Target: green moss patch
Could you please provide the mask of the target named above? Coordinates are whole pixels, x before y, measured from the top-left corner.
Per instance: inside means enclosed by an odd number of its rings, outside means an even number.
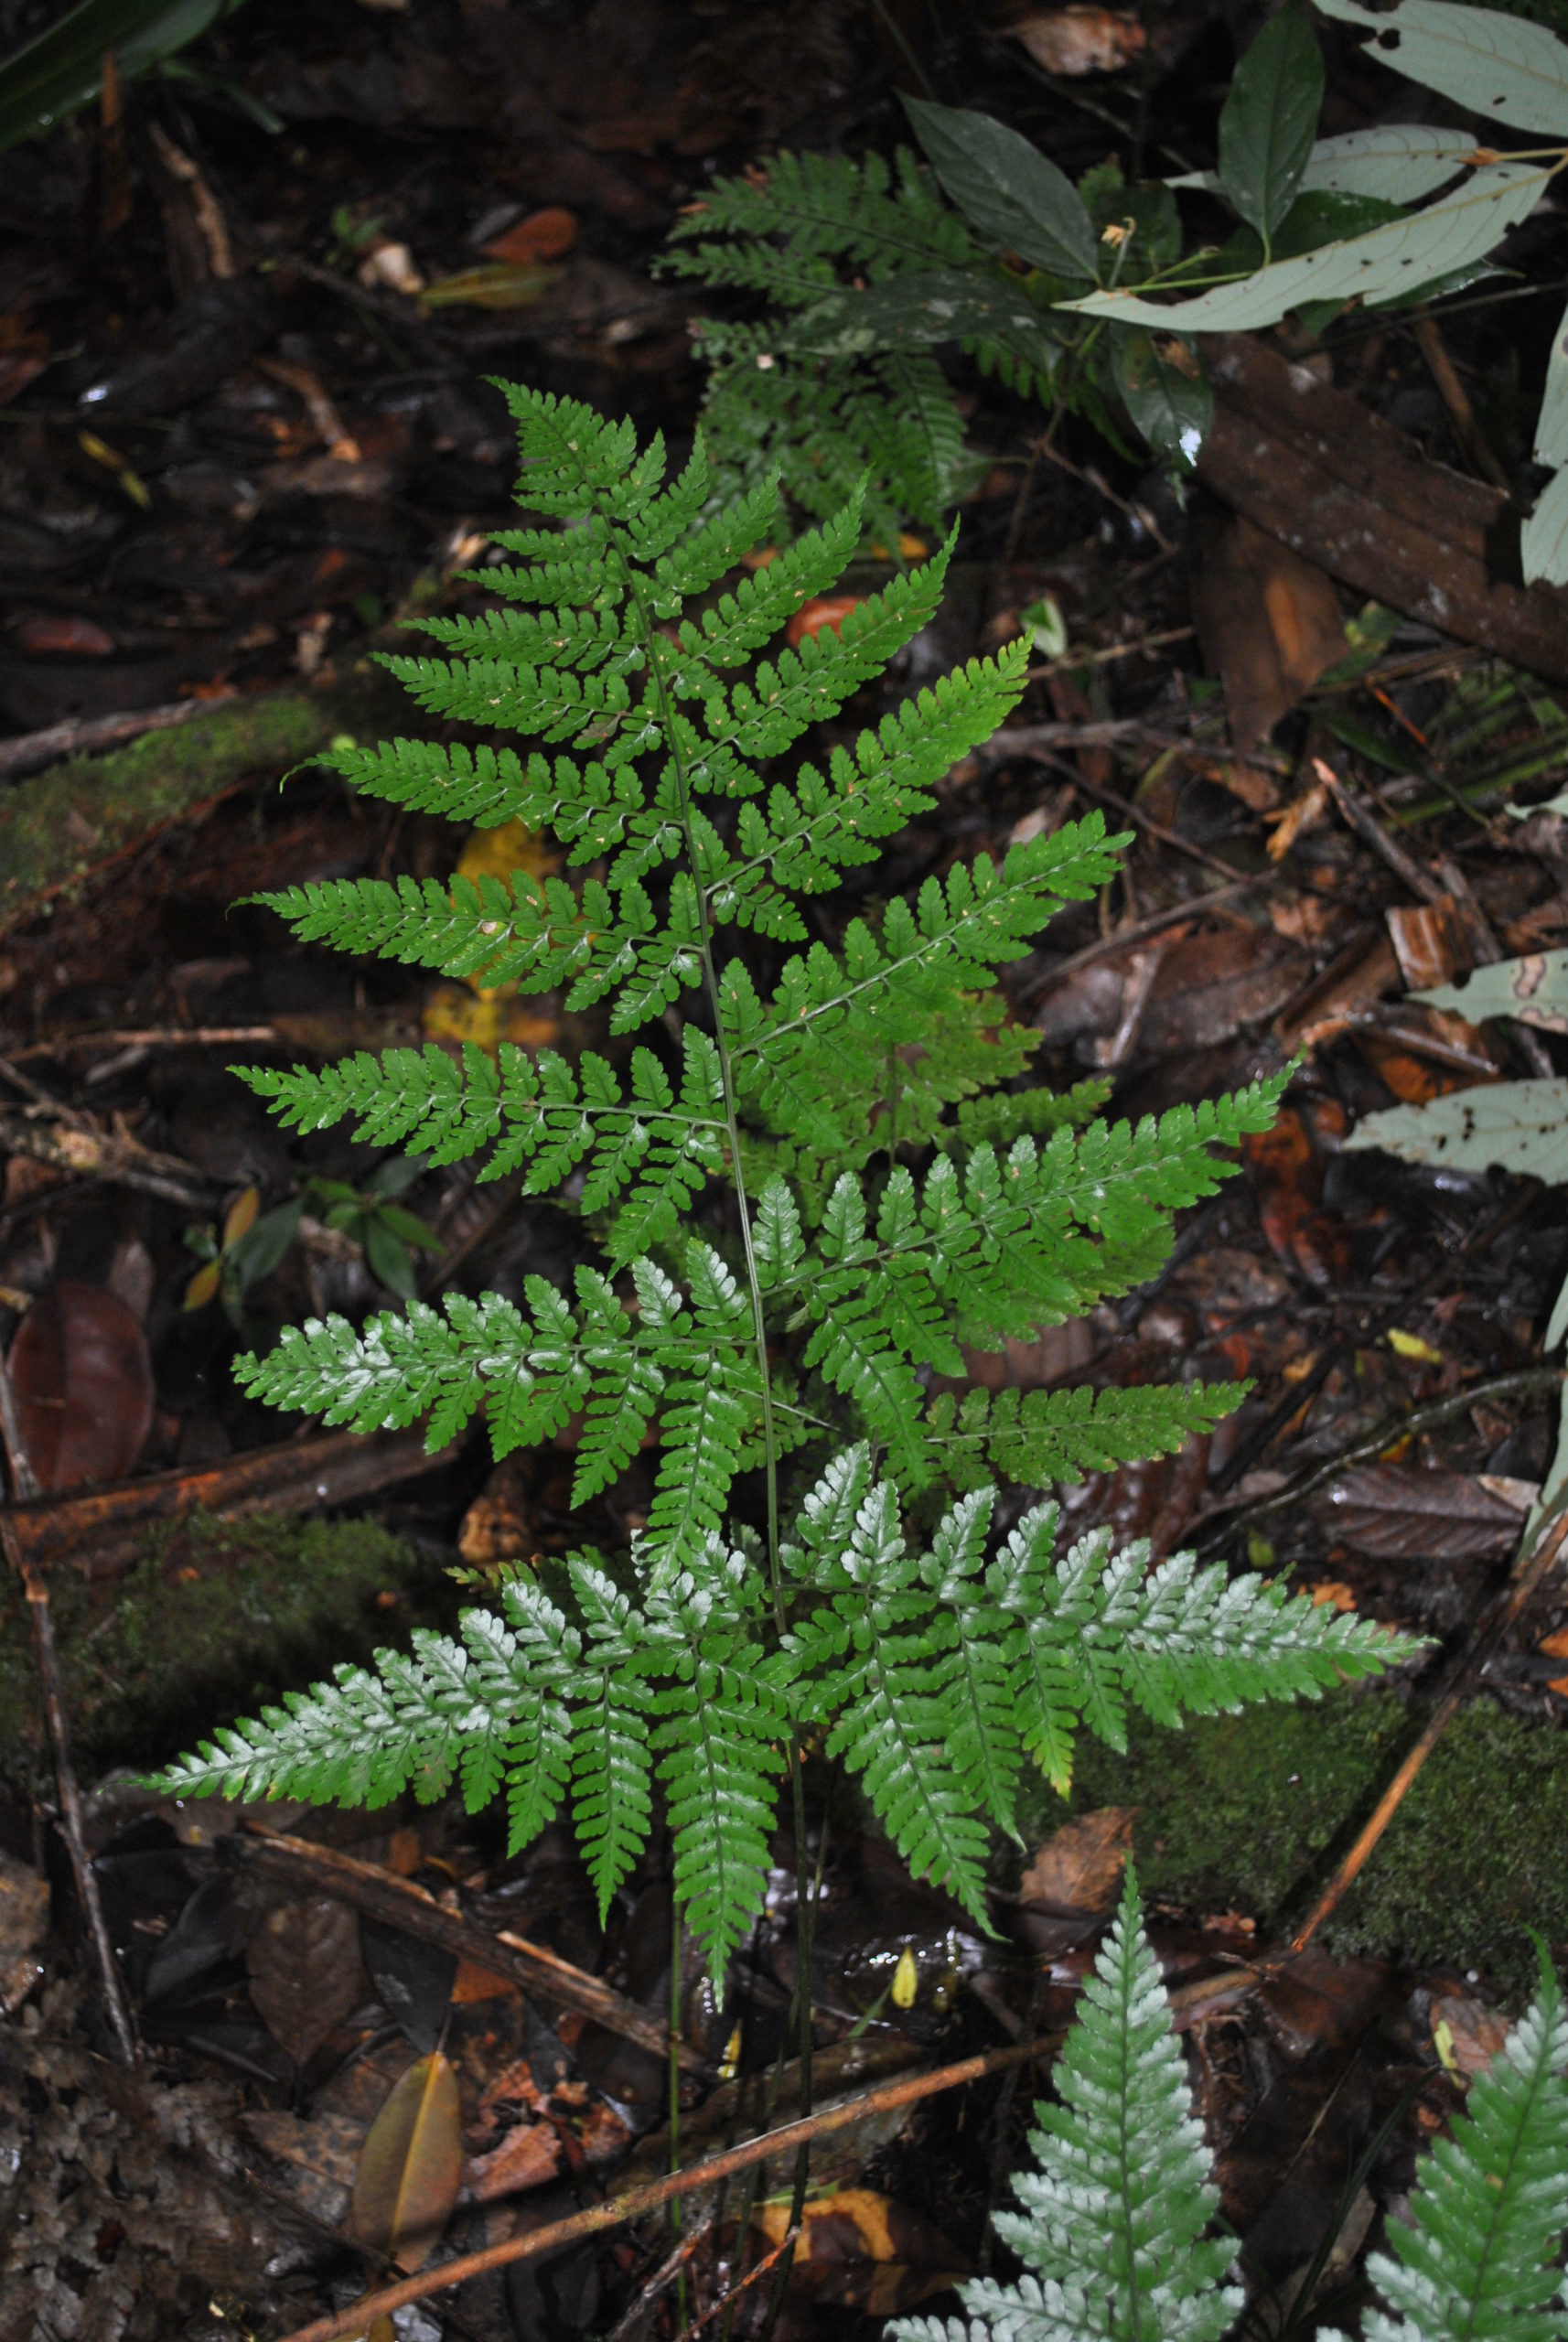
[[[1134,1847],[1145,1887],[1202,1908],[1240,1907],[1275,1936],[1303,1913],[1422,1724],[1424,1713],[1385,1692],[1199,1721],[1178,1733],[1135,1726],[1133,1749],[1123,1758],[1084,1737],[1072,1799],[1074,1811],[1118,1803],[1140,1807]],[[1509,1716],[1483,1699],[1456,1716],[1412,1786],[1369,1864],[1322,1935],[1330,1949],[1480,1969],[1512,1985],[1529,1986],[1534,1964],[1527,1929],[1540,1929],[1555,1948],[1568,1941],[1568,1735]],[[1047,1791],[1030,1820],[1043,1836],[1062,1816]]]
[[[288,1513],[229,1521],[201,1515],[153,1531],[130,1574],[95,1586],[65,1569],[51,1573],[49,1586],[75,1760],[84,1780],[113,1766],[156,1766],[214,1728],[325,1672],[340,1659],[363,1660],[380,1644],[405,1641],[408,1623],[444,1585],[439,1564],[369,1520],[331,1521]],[[23,1793],[48,1779],[50,1768],[32,1630],[19,1588],[9,1579],[0,1585],[0,1778]]]

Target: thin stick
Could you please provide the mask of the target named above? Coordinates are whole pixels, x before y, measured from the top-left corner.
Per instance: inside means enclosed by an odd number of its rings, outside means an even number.
[[[800,2232],[799,2226],[791,2224],[779,2242],[728,2291],[682,2331],[677,2342],[689,2342],[722,2311],[733,2307],[746,2291],[793,2252]]]
[[[758,2162],[806,2146],[822,2136],[1048,2054],[1059,2046],[1059,2033],[985,2053],[906,2080],[881,2085],[703,2160],[695,2165],[534,2230],[439,2265],[361,2299],[347,2310],[318,2319],[284,2337],[284,2342],[341,2342],[341,2337],[362,2334],[378,2317],[505,2266],[549,2252],[640,2218],[681,2196],[714,2184]]]
[[[80,1909],[86,1921],[99,1971],[104,2003],[122,2063],[130,2068],[137,2062],[137,2044],[119,1969],[104,1918],[97,1878],[86,1850],[79,1791],[70,1758],[69,1732],[47,1583],[25,1558],[7,1508],[0,1516],[0,1549],[21,1581],[34,1626],[45,1712],[54,1756],[61,1829],[68,1849]],[[14,1498],[26,1500],[40,1493],[24,1440],[7,1364],[0,1355],[0,1435],[4,1441]]]
[[[1507,1597],[1488,1615],[1482,1616],[1457,1663],[1449,1687],[1384,1791],[1371,1815],[1293,1939],[1293,1950],[1302,1950],[1334,1910],[1373,1852],[1415,1778],[1510,1626],[1520,1615],[1561,1556],[1568,1533],[1568,1509],[1564,1509],[1543,1535],[1523,1548],[1511,1574]]]
[[[177,726],[237,693],[227,690],[210,699],[185,701],[158,707],[89,719],[70,719],[0,743],[0,779],[16,779],[59,761],[120,746],[151,731]]]
[[[518,1984],[524,1993],[575,2011],[660,2059],[672,2053],[682,2068],[703,2070],[707,2062],[700,2051],[678,2038],[672,2047],[668,2028],[641,2006],[550,1950],[506,1929],[490,1935],[435,1902],[416,1886],[375,1865],[325,1846],[247,1824],[235,1836],[247,1863],[254,1862],[347,1903],[381,1923],[446,1950]]]

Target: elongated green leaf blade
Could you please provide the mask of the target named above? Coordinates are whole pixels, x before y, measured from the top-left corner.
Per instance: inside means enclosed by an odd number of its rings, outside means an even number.
[[[1465,185],[1438,203],[1367,233],[1267,267],[1185,301],[1164,306],[1130,292],[1101,291],[1061,306],[1076,312],[1161,328],[1169,332],[1251,330],[1275,323],[1304,301],[1358,299],[1374,306],[1482,257],[1532,209],[1550,182],[1550,171],[1533,165],[1497,164],[1479,168]]]
[[[0,152],[59,121],[96,97],[102,85],[104,55],[113,51],[122,80],[130,80],[193,42],[241,0],[81,0],[80,5],[0,65]]]
[[[1316,141],[1300,181],[1301,193],[1322,191],[1372,197],[1401,203],[1417,202],[1450,179],[1467,163],[1475,163],[1478,151],[1471,135],[1462,129],[1422,125],[1387,124]]]
[[[1533,452],[1536,462],[1556,466],[1568,464],[1568,311],[1564,312],[1554,331],[1548,360],[1547,378],[1536,429]]]
[[[1417,1107],[1398,1107],[1367,1116],[1345,1143],[1351,1149],[1381,1148],[1408,1161],[1469,1170],[1495,1167],[1530,1174],[1552,1184],[1568,1183],[1568,1079],[1552,1078],[1477,1086]]]
[[[988,115],[905,97],[904,103],[913,127],[948,196],[976,229],[998,246],[1057,274],[1093,280],[1097,274],[1097,244],[1087,211],[1068,177],[1023,136]]]
[[[1568,467],[1557,471],[1541,494],[1520,532],[1520,550],[1525,584],[1568,585]]]
[[[1481,155],[1472,133],[1459,128],[1396,124],[1322,138],[1314,143],[1299,183],[1298,194],[1326,192],[1373,197],[1403,204],[1418,201],[1454,177],[1460,168],[1477,164]],[[1222,184],[1217,172],[1188,172],[1164,181],[1167,188],[1220,192]]]
[[[1222,188],[1237,212],[1268,240],[1283,219],[1297,191],[1312,146],[1325,82],[1321,54],[1303,11],[1291,5],[1267,22],[1238,65],[1219,119],[1219,169]]]
[[[1452,0],[1402,0],[1388,9],[1362,5],[1362,0],[1317,0],[1323,14],[1364,29],[1374,37],[1370,53],[1390,69],[1455,101],[1490,122],[1530,132],[1568,138],[1568,47],[1542,27],[1498,11],[1452,5]]]

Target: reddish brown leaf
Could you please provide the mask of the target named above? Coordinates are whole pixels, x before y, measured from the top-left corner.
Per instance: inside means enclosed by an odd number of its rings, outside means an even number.
[[[807,602],[789,621],[786,628],[786,639],[791,647],[797,647],[808,636],[814,636],[827,627],[839,633],[846,617],[859,604],[860,596],[851,594],[819,597]]]
[[[35,1476],[43,1490],[56,1491],[124,1477],[134,1466],[152,1425],[155,1389],[147,1346],[141,1326],[124,1302],[103,1288],[63,1281],[36,1301],[18,1327],[8,1358],[24,1440]]]
[[[1117,1900],[1130,1847],[1137,1808],[1107,1807],[1081,1815],[1061,1826],[1037,1851],[1020,1880],[1019,1898],[1025,1906],[1101,1914],[1111,1910]]]
[[[487,258],[522,268],[562,257],[575,243],[578,225],[575,214],[563,207],[550,207],[533,212],[480,248]]]
[[[1326,574],[1277,540],[1237,515],[1227,515],[1200,533],[1198,567],[1193,588],[1193,615],[1207,663],[1223,681],[1233,745],[1243,753],[1261,744],[1324,671],[1346,655],[1346,639],[1335,588]]]
[[[1047,72],[1069,78],[1122,70],[1144,52],[1147,38],[1142,20],[1135,13],[1089,5],[1071,5],[1034,15],[1007,27],[1010,36],[1018,39],[1035,61]]]
[[[61,655],[100,657],[111,656],[117,647],[112,634],[85,618],[49,614],[38,614],[26,618],[16,629],[14,638],[22,650],[30,655]]]
[[[1535,1490],[1533,1484],[1378,1463],[1342,1471],[1315,1504],[1326,1531],[1357,1551],[1384,1558],[1455,1561],[1505,1555],[1516,1547]]]
[[[364,1990],[357,1917],[349,1907],[329,1896],[314,1896],[280,1907],[268,1913],[246,1949],[251,2000],[275,2039],[298,2066],[303,2066],[333,2029],[351,2013]]]

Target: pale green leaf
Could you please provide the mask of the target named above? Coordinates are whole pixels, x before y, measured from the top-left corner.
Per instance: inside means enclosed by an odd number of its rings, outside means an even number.
[[[1509,1016],[1542,1030],[1568,1035],[1568,950],[1559,949],[1500,962],[1476,970],[1462,982],[1421,991],[1411,996],[1434,1008],[1453,1011],[1475,1022],[1486,1017]]]
[[[1378,198],[1402,203],[1417,202],[1453,177],[1460,167],[1476,160],[1477,150],[1470,133],[1457,128],[1407,124],[1386,124],[1317,140],[1300,179],[1302,193],[1322,191]]]
[[[1568,585],[1568,467],[1557,470],[1538,500],[1520,531],[1520,553],[1525,584]]]
[[[1323,14],[1367,30],[1374,38],[1367,53],[1393,70],[1476,113],[1488,122],[1568,139],[1568,48],[1541,26],[1498,11],[1452,5],[1452,0],[1400,0],[1388,9],[1362,5],[1362,0],[1317,0]]]
[[[1291,207],[1310,153],[1323,91],[1324,73],[1321,54],[1303,10],[1290,5],[1267,21],[1237,67],[1221,113],[1219,129],[1219,173],[1223,189],[1236,211],[1269,242]]]
[[[1549,352],[1546,382],[1535,434],[1533,452],[1536,462],[1559,467],[1568,463],[1568,311],[1564,312],[1555,329]]]
[[[1112,288],[1061,306],[1067,309],[1179,332],[1251,330],[1277,322],[1304,301],[1360,299],[1371,306],[1392,298],[1482,257],[1530,212],[1550,184],[1550,170],[1533,165],[1497,164],[1485,167],[1443,201],[1366,233],[1269,266],[1184,301],[1165,305]]]
[[[1494,1167],[1531,1175],[1554,1185],[1568,1183],[1568,1079],[1560,1077],[1479,1085],[1420,1106],[1390,1109],[1366,1117],[1345,1143],[1349,1149],[1380,1148],[1413,1163],[1467,1170]]]
[[[1020,134],[983,113],[906,97],[904,102],[909,120],[948,196],[976,229],[997,246],[1058,275],[1094,278],[1097,273],[1096,239],[1085,207],[1067,177]]]

